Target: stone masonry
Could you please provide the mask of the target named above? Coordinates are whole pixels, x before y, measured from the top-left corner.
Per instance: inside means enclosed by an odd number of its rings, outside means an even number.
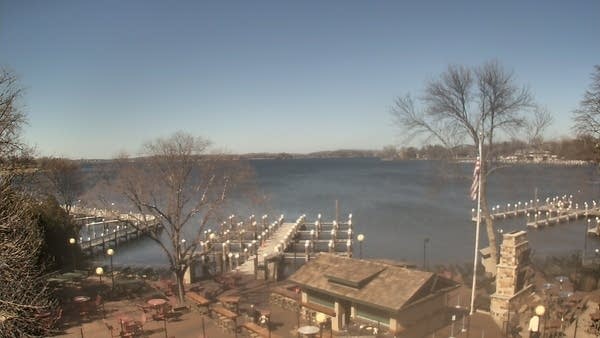
[[[504,234],[502,244],[500,248],[500,261],[497,266],[496,283],[496,291],[491,297],[490,311],[492,316],[497,324],[502,328],[511,318],[516,320],[516,313],[521,304],[521,302],[528,294],[532,287],[528,272],[530,268],[529,259],[530,250],[528,244],[526,231],[515,231],[510,233]]]

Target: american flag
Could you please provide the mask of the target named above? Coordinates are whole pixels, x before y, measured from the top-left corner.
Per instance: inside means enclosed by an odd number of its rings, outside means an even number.
[[[480,160],[481,159],[477,158],[474,169],[473,174],[473,181],[470,190],[470,195],[472,200],[476,200],[477,198],[477,194],[479,186],[480,165]]]

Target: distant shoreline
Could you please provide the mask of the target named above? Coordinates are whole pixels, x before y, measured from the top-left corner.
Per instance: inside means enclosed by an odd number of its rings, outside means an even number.
[[[413,161],[443,161],[443,159],[417,158],[412,158],[408,159],[381,157],[376,151],[366,150],[341,150],[339,151],[328,151],[304,154],[280,153],[260,153],[238,154],[225,154],[224,156],[234,159],[247,160],[282,160],[305,159],[378,159],[384,162]],[[529,160],[511,160],[501,159],[496,162],[507,164],[527,164],[542,165],[565,166],[588,166],[595,165],[595,161],[575,160],[566,160],[550,159],[541,161]],[[79,161],[83,163],[94,163],[111,162],[116,159],[80,159]],[[457,159],[448,160],[449,162],[458,163],[474,163],[476,158],[461,158]],[[130,160],[140,160],[144,157],[130,158]]]
[[[551,159],[551,160],[538,161],[516,160],[498,160],[497,163],[512,164],[529,164],[542,165],[565,166],[590,166],[596,164],[592,161],[578,160],[555,160]],[[472,158],[473,159],[464,159],[456,160],[453,162],[464,163],[474,163],[476,159]]]

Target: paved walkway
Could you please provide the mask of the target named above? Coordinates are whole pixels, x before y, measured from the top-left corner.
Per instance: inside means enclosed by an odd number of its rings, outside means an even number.
[[[264,264],[264,257],[273,253],[276,251],[276,247],[282,243],[289,243],[293,238],[298,228],[297,223],[283,223],[267,240],[262,243],[264,244],[258,248],[258,265]],[[254,274],[254,266],[255,256],[253,255],[237,269],[238,271],[245,274]]]

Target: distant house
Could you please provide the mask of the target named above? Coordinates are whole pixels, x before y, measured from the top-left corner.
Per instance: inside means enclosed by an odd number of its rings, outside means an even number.
[[[381,262],[355,259],[324,253],[304,265],[288,279],[300,287],[302,308],[320,317],[324,315],[331,317],[333,331],[340,331],[351,321],[368,323],[385,328],[401,337],[422,337],[444,322],[446,316],[448,293],[457,287],[457,283],[434,273],[416,270]]]
[[[513,155],[501,157],[502,161],[513,162],[519,162],[538,163],[558,160],[558,157],[549,151],[535,150],[527,151],[521,150],[517,150]]]

